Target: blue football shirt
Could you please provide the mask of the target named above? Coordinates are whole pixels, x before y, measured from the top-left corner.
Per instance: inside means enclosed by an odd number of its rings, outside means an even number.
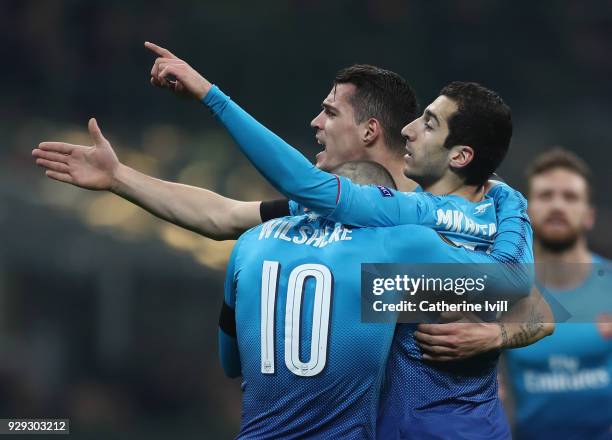
[[[608,439],[612,438],[612,340],[600,322],[603,315],[612,313],[612,291],[610,267],[611,262],[595,255],[593,259],[593,271],[581,286],[571,290],[557,291],[546,289],[545,293],[552,296],[572,317],[565,323],[558,323],[553,335],[531,346],[507,351],[505,355],[511,387],[515,402],[516,436],[521,439]]]
[[[232,354],[230,335],[220,331],[222,360],[227,372],[243,376],[243,410],[239,438],[374,438],[377,413],[386,364],[396,324],[362,323],[361,318],[360,273],[362,261],[389,263],[395,262],[448,263],[460,261],[473,251],[448,245],[431,229],[413,225],[383,228],[352,228],[328,221],[314,214],[307,215],[272,220],[245,233],[236,245],[228,267],[225,302],[235,313],[237,350]]]

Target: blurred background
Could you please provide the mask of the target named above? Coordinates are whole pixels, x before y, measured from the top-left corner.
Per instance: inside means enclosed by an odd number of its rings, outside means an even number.
[[[498,91],[512,107],[515,131],[512,148],[500,171],[506,181],[522,189],[524,169],[534,155],[554,145],[563,145],[587,160],[595,175],[598,222],[591,244],[596,252],[612,257],[612,234],[605,228],[612,223],[612,172],[612,106],[612,1],[423,2],[410,0],[323,1],[319,0],[223,1],[119,1],[3,0],[0,4],[0,76],[3,87],[0,104],[0,417],[70,417],[77,438],[229,438],[238,431],[240,412],[240,383],[223,377],[217,358],[216,333],[225,263],[234,243],[212,241],[162,222],[111,194],[89,192],[46,179],[29,154],[41,140],[56,140],[89,144],[86,121],[94,115],[122,161],[153,176],[209,188],[231,197],[252,200],[277,196],[246,162],[231,141],[202,105],[181,100],[148,84],[153,56],[142,47],[145,40],[157,42],[186,60],[268,126],[313,159],[318,149],[309,124],[327,93],[336,70],[354,63],[371,63],[399,72],[413,85],[423,106],[433,99],[442,86],[452,80],[476,80]]]

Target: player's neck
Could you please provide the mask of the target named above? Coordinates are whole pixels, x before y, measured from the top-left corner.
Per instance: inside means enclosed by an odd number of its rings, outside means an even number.
[[[572,247],[560,252],[549,249],[536,239],[534,242],[534,251],[536,263],[536,274],[539,281],[550,288],[558,290],[572,290],[580,286],[590,275],[591,271],[592,255],[587,247],[585,238],[581,237]]]
[[[404,163],[403,156],[398,156],[390,152],[388,147],[383,146],[375,150],[377,152],[367,159],[381,164],[389,171],[399,191],[406,192],[412,192],[418,184],[405,176],[403,171],[404,169]]]
[[[467,185],[455,175],[450,175],[443,178],[434,183],[427,185],[423,185],[423,190],[430,193],[438,195],[456,195],[464,198],[470,201],[475,202],[481,201],[483,199],[485,191],[483,186]]]
[[[399,191],[406,192],[410,192],[414,191],[418,184],[412,180],[405,177],[402,171],[397,175],[393,174],[392,175]]]
[[[403,170],[404,166],[403,163],[399,163],[399,165],[397,161],[392,161],[386,167],[390,173],[393,178],[398,190],[404,192],[412,192],[417,187],[417,183],[411,179],[407,178],[404,174]]]

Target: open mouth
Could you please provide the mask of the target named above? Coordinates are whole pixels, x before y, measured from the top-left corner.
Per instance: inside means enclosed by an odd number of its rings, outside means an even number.
[[[413,157],[413,153],[412,152],[409,148],[409,144],[407,141],[405,147],[406,153],[404,157],[407,158],[411,158]]]
[[[322,160],[326,152],[326,147],[325,143],[318,138],[317,139],[317,144],[321,147],[322,147],[321,151],[318,152],[315,157],[318,163]]]

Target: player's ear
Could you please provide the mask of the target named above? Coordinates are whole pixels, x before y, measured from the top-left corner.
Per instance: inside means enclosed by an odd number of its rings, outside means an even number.
[[[463,145],[456,145],[450,149],[449,154],[449,165],[454,168],[462,168],[466,166],[471,163],[474,158],[474,151],[472,147]]]
[[[368,146],[372,145],[378,137],[382,135],[382,128],[379,121],[375,118],[369,118],[364,124],[362,134],[362,140],[365,145]]]

